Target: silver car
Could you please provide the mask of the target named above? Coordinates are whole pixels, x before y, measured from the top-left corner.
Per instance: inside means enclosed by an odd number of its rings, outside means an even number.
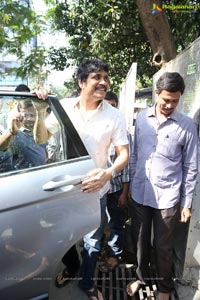
[[[7,146],[0,145],[0,251],[0,300],[16,299],[25,300],[47,293],[52,279],[56,269],[66,251],[87,233],[98,226],[100,219],[99,198],[98,193],[82,193],[80,179],[92,169],[94,165],[73,125],[55,95],[49,96],[48,101],[49,106],[48,110],[52,110],[59,121],[61,131],[44,145],[36,144],[33,139],[33,133],[28,127],[29,121],[34,128],[34,103],[38,100],[36,96],[30,93],[10,92],[0,91],[0,138],[8,131],[14,114],[19,112],[19,103],[32,103],[32,115],[27,108],[22,113],[22,129],[11,137]],[[39,145],[42,149],[37,150]]]

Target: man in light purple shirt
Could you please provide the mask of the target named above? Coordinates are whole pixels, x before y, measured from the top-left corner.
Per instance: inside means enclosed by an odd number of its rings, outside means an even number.
[[[137,280],[128,284],[127,289],[128,294],[132,296],[139,290],[140,285],[148,283],[148,268],[150,259],[151,239],[151,229],[153,224],[154,245],[156,265],[156,269],[158,277],[158,293],[156,299],[161,300],[169,300],[171,292],[173,288],[172,271],[172,256],[174,227],[178,217],[180,218],[181,222],[186,222],[189,220],[193,194],[195,188],[198,164],[197,161],[197,147],[198,141],[196,124],[190,118],[182,114],[176,110],[181,95],[184,91],[185,85],[182,77],[177,72],[165,72],[159,79],[156,86],[157,101],[154,107],[146,109],[139,113],[136,122],[133,147],[130,156],[131,188],[133,229],[134,243],[137,256]]]

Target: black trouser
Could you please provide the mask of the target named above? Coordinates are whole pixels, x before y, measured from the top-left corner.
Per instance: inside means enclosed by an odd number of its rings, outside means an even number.
[[[78,253],[76,249],[76,247],[75,245],[71,247],[67,253],[63,256],[62,261],[65,266],[68,273],[73,276],[77,273],[80,267],[80,262]]]
[[[173,254],[173,235],[179,209],[179,204],[173,207],[168,209],[156,209],[148,206],[144,206],[132,200],[130,207],[130,212],[132,220],[133,232],[133,240],[135,251],[137,254],[137,268],[136,273],[139,280],[144,283],[148,281],[149,273],[149,266],[151,250],[151,233],[152,225],[153,223],[154,245],[155,257],[157,276],[158,290],[162,292],[170,292],[173,288],[172,272]]]

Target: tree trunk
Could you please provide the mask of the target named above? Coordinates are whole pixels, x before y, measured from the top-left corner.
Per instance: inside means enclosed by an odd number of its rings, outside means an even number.
[[[161,67],[164,63],[169,61],[174,58],[177,54],[176,47],[173,37],[172,32],[170,28],[169,23],[164,10],[162,10],[162,1],[156,1],[156,5],[152,0],[146,1],[148,0],[136,0],[137,5],[139,10],[140,17],[145,31],[153,52],[153,64],[159,67]]]

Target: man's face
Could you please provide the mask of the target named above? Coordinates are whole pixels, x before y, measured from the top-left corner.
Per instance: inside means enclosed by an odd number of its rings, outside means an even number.
[[[163,115],[167,117],[168,116],[170,115],[177,106],[178,105],[181,94],[181,92],[169,92],[165,90],[162,90],[159,95],[157,90],[156,94],[158,95],[157,98],[157,102],[156,109],[158,113]]]
[[[116,108],[117,108],[117,104],[115,100],[114,99],[110,99],[110,100],[105,99],[106,102],[107,100],[107,104],[108,103],[112,106]]]
[[[104,99],[104,98],[109,87],[109,82],[108,73],[102,70],[101,71],[90,73],[86,81],[87,82],[83,82],[79,81],[79,85],[81,89],[81,94],[87,95],[87,96],[97,100],[98,101]]]
[[[34,126],[36,115],[36,113],[34,107],[30,107],[26,108],[20,108],[19,110],[23,117],[23,123],[24,127],[32,131],[32,130]]]

